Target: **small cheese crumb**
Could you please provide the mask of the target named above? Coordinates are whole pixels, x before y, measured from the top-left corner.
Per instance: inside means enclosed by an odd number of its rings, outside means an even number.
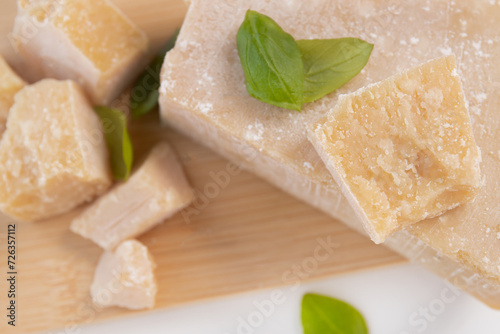
[[[120,244],[114,252],[107,251],[101,256],[94,275],[94,279],[90,290],[93,302],[100,307],[118,306],[133,309],[150,309],[154,307],[155,299],[157,291],[157,284],[154,275],[154,270],[156,265],[151,255],[146,246],[135,240],[129,240]]]
[[[449,47],[442,47],[439,49],[443,56],[449,56],[453,54],[453,52],[451,48]]]
[[[197,109],[199,109],[201,113],[206,114],[213,110],[213,105],[210,103],[200,103],[197,105]]]
[[[262,140],[264,131],[264,127],[262,123],[257,123],[253,125],[249,125],[245,134],[245,139],[252,141],[258,141]]]
[[[475,98],[479,104],[483,103],[487,100],[488,96],[486,93],[483,92],[475,95]]]

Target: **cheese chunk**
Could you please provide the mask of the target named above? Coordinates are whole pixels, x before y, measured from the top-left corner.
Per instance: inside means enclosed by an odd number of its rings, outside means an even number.
[[[175,48],[167,54],[162,72],[160,102],[162,118],[175,128],[260,176],[283,190],[341,220],[356,230],[366,233],[361,220],[349,203],[307,137],[307,125],[321,118],[337,104],[339,95],[347,94],[435,58],[453,54],[459,55],[459,73],[463,78],[464,92],[467,97],[475,139],[482,152],[481,171],[486,181],[475,200],[435,218],[411,225],[389,237],[385,244],[403,255],[427,266],[490,304],[500,308],[500,245],[498,237],[500,230],[500,174],[498,170],[500,159],[500,112],[500,68],[496,57],[500,52],[500,7],[497,3],[477,0],[392,1],[388,0],[284,1],[249,0],[192,0]],[[346,37],[360,38],[375,45],[368,64],[358,76],[337,91],[317,101],[304,105],[301,113],[274,107],[250,97],[246,89],[244,74],[237,51],[236,34],[249,8],[271,17],[296,39],[324,39]]]
[[[383,242],[389,235],[407,225],[438,215],[474,198],[481,185],[480,166],[481,156],[473,136],[470,119],[455,62],[454,56],[434,60],[351,94],[340,96],[338,104],[319,122],[312,125],[310,139],[338,183],[344,187],[344,194],[357,211],[372,239],[377,243]]]
[[[106,105],[118,95],[143,68],[146,63],[149,44],[146,35],[141,31],[119,10],[107,0],[18,0],[18,14],[16,18],[12,38],[19,54],[24,58],[34,80],[44,77],[75,80],[83,86],[95,104]]]
[[[6,62],[4,58],[0,54],[0,138],[5,130],[5,128],[9,111],[14,102],[14,98],[15,94],[25,86],[25,82],[12,70]]]
[[[111,185],[111,179],[106,144],[102,134],[100,121],[88,102],[79,86],[75,82],[46,79],[34,85],[23,88],[15,97],[15,102],[10,111],[6,130],[0,144],[0,209],[5,213],[20,220],[33,221],[44,219],[67,211],[87,201],[104,192]]]
[[[91,295],[94,303],[101,307],[118,306],[133,309],[138,309],[153,308],[157,291],[157,286],[154,274],[154,270],[156,266],[152,257],[146,246],[135,240],[129,240],[120,244],[113,252],[107,251],[101,256],[94,275],[94,279],[90,289]]]
[[[159,144],[154,148],[140,168],[136,171],[126,183],[119,184],[109,192],[100,198],[71,223],[71,231],[90,239],[103,248],[111,250],[124,240],[136,237],[160,223],[191,203],[194,197],[194,193],[186,180],[182,168],[173,151],[166,142]]]

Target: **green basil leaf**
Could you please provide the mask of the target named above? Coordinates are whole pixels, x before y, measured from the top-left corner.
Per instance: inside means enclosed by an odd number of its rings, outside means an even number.
[[[304,66],[305,79],[304,88],[304,102],[311,102],[317,100],[341,87],[358,74],[366,65],[373,49],[373,45],[357,38],[341,38],[339,39],[313,40],[299,40],[297,43],[301,52]]]
[[[141,96],[141,102],[135,104],[135,107],[132,107],[134,105],[131,101],[131,112],[133,118],[137,118],[150,112],[158,105],[159,93],[159,86],[156,90],[152,90],[148,92],[144,95],[132,95],[135,93],[132,93],[131,98],[134,96]]]
[[[178,36],[179,30],[177,30],[174,34],[155,57],[143,73],[138,78],[132,90],[130,98],[130,103],[131,113],[134,118],[147,114],[157,106],[159,94],[161,69],[167,52],[174,47]]]
[[[255,11],[248,10],[244,21],[237,34],[237,45],[240,59],[245,75],[248,93],[253,97],[261,101],[280,107],[300,111],[302,106],[304,79],[303,65],[300,51],[293,37],[287,33],[272,19]]]
[[[103,130],[110,155],[111,165],[114,177],[117,180],[127,180],[130,174],[133,161],[133,150],[129,134],[127,128],[127,121],[125,116],[122,111],[100,106],[95,108],[103,126]]]
[[[364,318],[355,308],[348,304],[339,300],[332,298],[315,294],[307,294],[303,297],[302,304],[302,322],[304,330],[304,334],[367,334],[368,330]]]

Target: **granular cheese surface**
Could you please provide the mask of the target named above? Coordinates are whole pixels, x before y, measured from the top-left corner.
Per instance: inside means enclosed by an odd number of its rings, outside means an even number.
[[[319,122],[311,126],[310,138],[338,183],[344,187],[344,192],[361,217],[372,239],[378,243],[384,241],[387,236],[407,225],[438,215],[474,198],[482,184],[480,172],[481,155],[473,136],[471,124],[454,56],[437,59],[350,94],[340,96],[338,104]]]
[[[149,43],[145,34],[108,0],[19,0],[18,11],[12,36],[18,51],[30,67],[30,72],[37,73],[32,77],[53,77],[59,79],[71,79],[80,83],[86,90],[95,104],[107,104],[123,90],[129,82],[140,71],[147,60]]]
[[[82,203],[90,200],[104,192],[111,184],[107,147],[102,132],[100,121],[79,86],[75,82],[47,79],[22,89],[15,97],[15,102],[10,111],[6,130],[0,144],[0,208],[4,213],[21,220],[34,221],[43,219],[66,212]]]

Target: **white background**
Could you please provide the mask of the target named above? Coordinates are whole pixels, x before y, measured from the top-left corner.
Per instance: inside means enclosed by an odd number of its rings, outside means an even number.
[[[415,265],[408,264],[334,277],[321,281],[304,283],[293,292],[290,286],[277,288],[284,293],[283,303],[269,307],[269,301],[272,290],[267,290],[165,310],[155,311],[146,314],[80,328],[79,334],[135,334],[140,333],[157,334],[301,334],[300,309],[301,298],[304,293],[311,292],[329,295],[349,302],[360,310],[365,317],[371,334],[411,334],[415,333],[438,334],[500,334],[500,311],[493,311],[468,295],[447,285],[443,280]],[[265,315],[257,309],[256,304],[264,304],[268,306],[264,311]],[[253,319],[252,326],[248,322],[249,318]]]

